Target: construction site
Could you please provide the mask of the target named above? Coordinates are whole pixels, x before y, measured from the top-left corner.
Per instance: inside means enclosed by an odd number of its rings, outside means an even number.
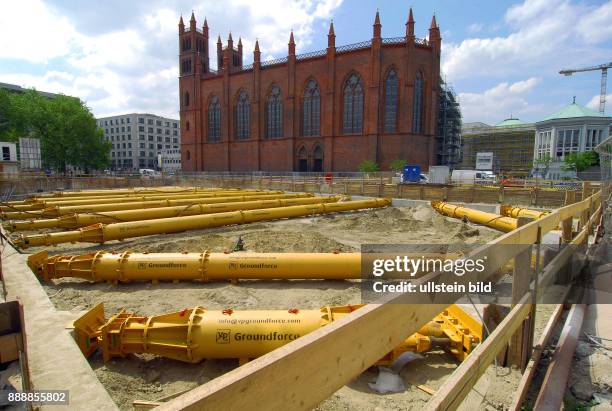
[[[605,280],[597,276],[598,263],[607,266],[606,199],[610,195],[607,183],[565,191],[558,207],[534,206],[531,195],[500,204],[497,188],[483,201],[448,201],[448,191],[438,200],[380,197],[375,194],[409,192],[416,187],[398,187],[385,183],[372,195],[362,181],[360,195],[345,194],[354,182],[338,180],[344,194],[331,182],[310,181],[277,183],[231,178],[214,182],[190,177],[167,185],[163,180],[146,182],[148,186],[102,188],[103,181],[83,180],[79,188],[24,193],[0,204],[3,227],[2,275],[3,297],[0,359],[2,390],[68,392],[70,409],[335,409],[558,409],[562,406],[609,403],[610,367],[606,349],[611,333],[599,304],[567,304],[564,296],[579,292],[605,298]],[[454,277],[457,285],[485,279],[505,284],[512,289],[510,303],[475,303],[461,295],[432,294],[428,303],[416,303],[404,294],[392,295],[383,304],[363,301],[365,245],[369,244],[420,245],[423,253],[433,254],[438,245],[451,245],[459,252],[450,259],[483,256],[489,260],[484,272]],[[444,274],[423,269],[410,282],[419,285]],[[23,406],[54,409],[61,406],[32,401]],[[591,284],[585,288],[585,267],[590,268]],[[562,295],[554,305],[546,295]]]

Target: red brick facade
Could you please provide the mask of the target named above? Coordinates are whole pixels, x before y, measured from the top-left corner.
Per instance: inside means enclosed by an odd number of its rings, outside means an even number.
[[[256,43],[253,66],[242,66],[242,42],[235,48],[230,34],[227,46],[217,43],[217,59],[220,69],[216,72],[209,68],[208,26],[206,20],[201,30],[196,28],[196,22],[192,13],[189,29],[184,27],[182,17],[179,24],[180,70],[180,107],[183,171],[192,171],[356,171],[363,160],[373,160],[385,170],[394,159],[404,159],[413,164],[419,164],[426,170],[434,161],[435,130],[440,70],[440,31],[433,17],[427,42],[414,37],[414,23],[411,10],[404,38],[381,39],[381,26],[377,12],[371,41],[336,48],[332,23],[328,37],[328,49],[296,56],[292,32],[290,39],[287,58],[261,63],[259,47]],[[343,94],[346,81],[352,73],[357,74],[363,87],[363,131],[356,134],[343,134]],[[306,137],[302,136],[303,98],[306,85],[312,79],[316,80],[320,93],[320,125],[318,135]],[[397,74],[397,123],[393,132],[386,132],[383,124],[385,105],[385,78],[391,69]],[[274,85],[280,89],[282,106],[282,132],[280,138],[267,138],[268,97]],[[244,91],[248,94],[248,138],[237,139],[237,96]],[[416,73],[423,78],[421,129],[413,132],[413,108]],[[219,138],[210,143],[209,110],[212,99],[220,104]]]

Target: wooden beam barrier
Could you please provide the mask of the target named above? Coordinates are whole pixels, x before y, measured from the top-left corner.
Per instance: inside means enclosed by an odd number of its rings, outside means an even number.
[[[438,296],[434,295],[429,303],[396,304],[406,302],[405,297],[397,297],[385,304],[369,304],[351,314],[217,378],[161,406],[159,410],[185,410],[208,409],[241,410],[254,406],[268,410],[306,410],[311,409],[362,372],[446,307],[448,303],[439,303]],[[471,258],[488,257],[487,269],[477,275],[470,273],[458,278],[451,273],[431,273],[415,281],[424,283],[440,277],[451,278],[459,284],[466,284],[471,281],[488,279],[509,260],[537,241],[538,236],[556,228],[562,217],[572,216],[583,209],[581,202],[561,208],[542,218],[501,236],[473,252]],[[530,294],[526,294],[508,321],[495,331],[505,343],[529,310]],[[516,247],[495,247],[504,244]],[[457,293],[455,301],[462,296]]]
[[[586,311],[586,304],[574,304],[569,313],[560,336],[558,344],[543,380],[542,385],[534,406],[534,411],[556,410],[561,409],[566,388],[571,364],[581,330]]]
[[[533,273],[531,267],[531,261],[532,247],[530,246],[514,257],[514,264],[512,286],[512,304],[514,305],[518,303],[525,293],[529,292],[529,288],[533,277]],[[510,344],[508,352],[508,365],[512,365],[522,369],[526,364],[530,354],[527,345],[533,330],[528,327],[519,327],[510,340]],[[533,221],[533,218],[519,217],[517,223],[519,228]],[[541,241],[538,237],[536,242]]]
[[[543,352],[562,313],[564,308],[564,304],[558,304],[555,310],[546,325],[535,347],[534,347],[532,356],[527,365],[514,396],[510,409],[514,411],[521,411],[521,405],[525,398]]]
[[[477,347],[457,369],[450,376],[427,404],[425,408],[426,411],[443,411],[456,409],[471,390],[473,386],[493,361],[500,349],[507,344],[513,334],[521,325],[529,313],[531,308],[530,302],[531,294],[525,294],[520,301],[481,345]]]

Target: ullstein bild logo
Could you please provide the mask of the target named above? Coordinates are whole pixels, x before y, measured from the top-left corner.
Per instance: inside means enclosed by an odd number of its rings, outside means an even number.
[[[216,343],[219,344],[226,344],[230,342],[230,339],[231,333],[230,329],[218,329],[216,332]]]

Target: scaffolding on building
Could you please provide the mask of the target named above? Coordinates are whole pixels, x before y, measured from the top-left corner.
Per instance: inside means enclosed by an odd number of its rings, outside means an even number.
[[[436,131],[436,164],[441,165],[447,165],[452,170],[456,168],[462,160],[462,137],[461,135],[462,121],[460,106],[457,96],[453,88],[440,78],[439,104],[439,108]]]

